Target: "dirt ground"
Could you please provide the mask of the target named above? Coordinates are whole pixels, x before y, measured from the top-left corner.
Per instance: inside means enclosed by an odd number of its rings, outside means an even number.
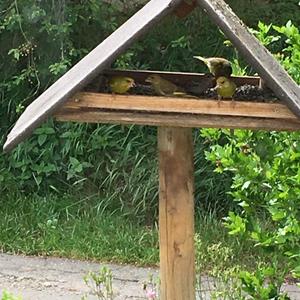
[[[89,271],[98,271],[102,265],[98,263],[50,257],[33,257],[14,255],[0,254],[0,296],[4,289],[16,295],[21,295],[23,300],[79,300],[88,292],[88,300],[98,299],[89,293],[89,288],[84,284],[83,276]],[[126,300],[145,299],[145,295],[143,289],[143,283],[148,280],[150,274],[158,276],[158,270],[151,268],[143,268],[126,265],[104,264],[112,270],[113,276],[113,289],[116,294],[115,300]],[[300,289],[292,285],[285,286],[292,300],[300,300]],[[203,299],[209,299],[208,293]]]

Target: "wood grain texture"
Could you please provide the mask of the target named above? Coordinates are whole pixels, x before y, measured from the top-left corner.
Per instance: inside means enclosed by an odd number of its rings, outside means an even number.
[[[285,102],[296,115],[300,117],[300,88],[291,78],[279,63],[272,55],[249,31],[245,25],[234,13],[224,0],[197,0],[199,5],[203,8],[214,22],[225,34],[242,55],[255,69],[266,82],[269,88],[271,88],[278,98]]]
[[[194,178],[192,129],[171,127],[160,127],[158,131],[159,169],[159,230],[160,252],[160,268],[161,290],[160,299],[165,300],[195,300],[195,270],[194,266],[195,262],[194,247]]]
[[[148,111],[151,112],[168,112],[216,115],[243,116],[267,118],[286,119],[298,119],[285,105],[277,103],[264,103],[240,101],[218,101],[211,99],[197,99],[169,97],[146,96],[140,95],[117,95],[97,93],[89,93],[79,93],[73,96],[64,106],[65,109],[83,110],[86,109],[101,109],[120,110],[142,112]]]
[[[115,58],[123,52],[139,37],[148,29],[158,22],[162,17],[166,15],[180,4],[181,0],[151,0],[139,11],[81,60],[42,94],[35,101],[29,105],[19,119],[10,133],[4,146],[4,151],[10,150],[32,133],[33,130],[38,126],[68,99],[73,93],[81,88],[104,69],[108,67]]]
[[[300,130],[300,120],[284,119],[274,119],[247,117],[227,116],[205,115],[186,114],[178,113],[153,113],[149,112],[141,113],[121,111],[104,111],[98,110],[86,111],[62,110],[55,115],[55,118],[59,121],[67,121],[80,122],[97,123],[120,124],[131,124],[157,126],[171,126],[197,128],[221,128],[242,129],[278,131],[295,131]]]

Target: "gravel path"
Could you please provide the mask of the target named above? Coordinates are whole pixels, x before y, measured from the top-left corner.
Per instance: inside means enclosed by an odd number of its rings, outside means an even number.
[[[0,254],[0,296],[5,289],[16,295],[21,295],[23,300],[80,300],[89,290],[83,280],[83,276],[89,271],[98,271],[102,265],[98,263],[50,257],[32,257],[16,255]],[[116,293],[116,300],[127,300],[144,299],[143,283],[148,280],[150,274],[158,275],[157,269],[151,268],[143,268],[126,265],[126,266],[111,264],[104,264],[112,270],[113,276],[113,288]],[[292,300],[300,300],[300,289],[292,285],[287,285],[283,288],[288,291]],[[97,300],[95,296],[88,294],[88,300]],[[208,281],[204,277],[203,282]],[[209,299],[208,295],[204,298]]]
[[[4,289],[17,295],[22,295],[23,300],[79,300],[84,294],[90,292],[83,280],[83,276],[89,271],[98,271],[102,265],[96,263],[66,259],[49,257],[34,257],[0,254],[0,296]],[[143,284],[148,278],[149,274],[157,274],[156,269],[144,268],[139,268],[132,266],[123,266],[111,264],[104,264],[112,270],[113,276],[113,288],[117,293],[116,300],[133,299],[144,299]],[[88,294],[88,299],[98,299]]]

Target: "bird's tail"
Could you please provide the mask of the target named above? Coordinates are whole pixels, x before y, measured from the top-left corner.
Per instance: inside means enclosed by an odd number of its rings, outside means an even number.
[[[201,56],[192,56],[195,58],[202,61],[206,64],[207,64],[208,60],[205,58]]]
[[[186,93],[184,92],[175,92],[174,91],[173,96],[178,97],[189,98],[193,98],[197,99],[197,97]]]

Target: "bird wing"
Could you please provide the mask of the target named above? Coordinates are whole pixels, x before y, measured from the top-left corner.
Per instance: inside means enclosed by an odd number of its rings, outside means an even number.
[[[169,95],[174,94],[176,92],[181,92],[180,88],[179,88],[173,83],[167,80],[161,78],[160,87],[161,85],[161,90],[162,90],[164,94]]]

